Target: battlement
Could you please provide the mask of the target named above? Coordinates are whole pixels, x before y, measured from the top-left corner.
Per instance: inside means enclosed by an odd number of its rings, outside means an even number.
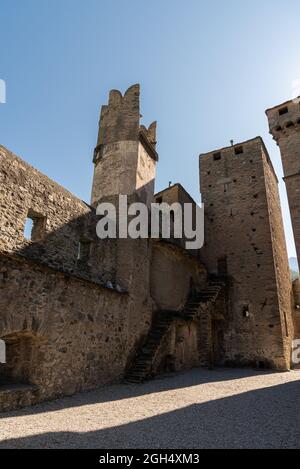
[[[149,127],[140,124],[140,84],[130,86],[123,96],[121,92],[117,90],[110,91],[107,105],[102,106],[99,124],[99,130],[97,143],[94,153],[93,161],[95,165],[92,193],[92,206],[104,197],[120,194],[130,195],[139,192],[139,196],[151,203],[154,191],[155,168],[158,157],[156,150],[156,121],[151,123]]]
[[[135,84],[127,89],[124,95],[118,90],[111,90],[109,94],[109,100],[107,105],[103,105],[101,109],[99,124],[99,128],[97,144],[94,153],[93,162],[96,163],[102,158],[104,145],[127,141],[141,141],[146,148],[153,159],[158,160],[158,156],[155,150],[156,144],[156,131],[157,123],[155,120],[148,128],[144,125],[140,125],[140,84]]]
[[[300,130],[300,97],[293,100],[288,101],[265,111],[268,118],[269,123],[270,133],[273,137],[277,144],[281,138],[288,136]]]
[[[149,143],[155,148],[157,143],[156,137],[157,121],[153,121],[148,128],[144,125],[140,125],[140,133],[144,134],[146,137]]]
[[[126,140],[135,140],[138,138],[140,114],[140,104],[139,100],[140,94],[140,84],[135,84],[127,89],[124,95],[118,90],[110,90],[108,105],[102,106],[99,125],[98,145],[103,144]]]

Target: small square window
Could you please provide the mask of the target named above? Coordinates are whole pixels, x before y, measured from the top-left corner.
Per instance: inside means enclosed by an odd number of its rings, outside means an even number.
[[[285,107],[284,107],[280,109],[279,110],[278,112],[280,116],[287,114],[289,111],[287,106]]]
[[[216,161],[221,159],[221,154],[219,151],[218,153],[214,153],[213,158],[215,161]]]
[[[240,147],[235,147],[235,153],[236,155],[243,154],[244,152],[243,146],[238,146]]]
[[[30,209],[27,216],[25,221],[24,230],[23,234],[26,239],[34,242],[40,241],[43,237],[45,233],[45,229],[46,217]]]
[[[91,248],[91,241],[84,239],[79,240],[78,249],[77,260],[79,261],[86,262],[89,260]]]

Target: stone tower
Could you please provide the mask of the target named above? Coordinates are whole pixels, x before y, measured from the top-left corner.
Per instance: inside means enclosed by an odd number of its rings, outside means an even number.
[[[290,296],[291,290],[288,262],[278,188],[278,181],[262,138],[258,137],[252,140],[206,154],[200,156],[200,178],[202,198],[205,208],[205,243],[200,255],[210,274],[225,275],[229,280],[227,321],[224,322],[222,336],[224,364],[253,365],[286,369],[290,367],[290,354],[293,331]]]
[[[94,157],[93,161],[95,165],[91,200],[92,205],[96,205],[101,199],[121,194],[130,196],[136,193],[140,201],[150,204],[154,193],[155,174],[158,157],[155,149],[156,145],[156,122],[152,123],[148,129],[140,124],[140,86],[136,84],[129,88],[123,96],[119,91],[115,90],[110,91],[108,105],[102,106],[99,125],[99,129],[97,145],[94,151]]]
[[[290,210],[299,266],[300,264],[300,98],[287,102],[266,111],[269,122],[270,131],[280,148],[282,159],[285,180]]]

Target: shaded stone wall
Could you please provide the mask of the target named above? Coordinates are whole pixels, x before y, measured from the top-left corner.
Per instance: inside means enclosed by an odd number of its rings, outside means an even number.
[[[227,275],[230,282],[228,317],[224,331],[224,363],[256,364],[284,369],[290,367],[290,352],[285,345],[286,341],[285,312],[290,322],[287,296],[291,289],[286,277],[287,267],[286,251],[277,189],[276,178],[264,145],[260,137],[250,141],[200,156],[200,179],[202,199],[205,205],[205,245],[199,254],[209,272]],[[281,265],[281,273],[275,267],[275,262]],[[286,288],[286,292],[278,293],[280,288]]]
[[[111,381],[118,381],[124,373],[128,361],[150,326],[152,318],[152,302],[149,292],[151,246],[149,240],[99,240],[96,235],[96,224],[98,219],[91,208],[1,146],[0,173],[1,182],[0,243],[1,264],[0,269],[0,337],[5,339],[17,335],[29,334],[37,337],[28,370],[28,383],[38,386],[38,392],[27,392],[27,396],[34,396],[38,400],[92,388]],[[29,240],[24,237],[25,218],[32,213],[43,221],[38,238]],[[89,242],[89,253],[86,259],[77,258],[79,243],[83,240]]]
[[[275,269],[280,312],[281,327],[282,331],[286,359],[289,360],[294,334],[294,329],[292,315],[293,307],[291,299],[292,295],[292,284],[288,259],[280,201],[278,186],[278,181],[270,162],[267,152],[263,149],[262,159],[263,159],[264,172],[268,205],[271,234]]]
[[[174,311],[182,310],[185,305],[192,288],[199,291],[205,284],[207,275],[205,268],[192,256],[176,247],[163,242],[156,242],[152,248],[151,271],[151,282],[150,286],[151,296],[158,310],[170,309]]]
[[[179,319],[174,321],[168,333],[162,342],[153,365],[153,372],[156,374],[167,372],[178,371],[189,369],[196,367],[202,366],[202,356],[206,352],[200,346],[200,323],[198,319],[190,322],[187,322]]]
[[[294,333],[295,339],[300,339],[300,280],[298,279],[297,279],[293,281],[293,296],[292,294],[293,309]]]
[[[26,334],[34,339],[28,359],[25,383],[38,386],[38,400],[51,398],[93,388],[101,384],[118,380],[123,374],[129,350],[132,346],[132,335],[128,313],[128,297],[90,282],[69,277],[52,269],[23,260],[1,255],[0,260],[0,271],[4,277],[1,282],[0,295],[0,335],[5,341],[17,334]],[[18,382],[25,382],[22,378]]]
[[[7,253],[14,253],[26,258],[35,259],[39,262],[64,272],[82,277],[97,283],[116,281],[116,261],[115,257],[116,247],[116,240],[107,240],[101,243],[96,234],[96,224],[99,219],[88,205],[48,178],[3,147],[0,147],[0,201],[1,205],[0,218],[0,251]],[[32,214],[38,215],[39,235],[31,240],[25,238],[24,231],[26,220]],[[88,251],[86,259],[79,259],[79,244],[82,240],[88,242]]]
[[[185,229],[185,216],[190,217],[192,222],[190,228],[190,229],[195,230],[196,228],[196,213],[197,207],[196,203],[183,187],[180,183],[176,183],[154,195],[154,202],[159,204],[164,203],[171,205],[176,204],[180,204],[182,211],[182,238],[174,238],[174,221],[170,217],[170,231],[171,233],[170,242],[177,245],[186,250],[187,242],[192,240],[186,236]],[[188,252],[193,255],[197,257],[199,253],[199,249],[189,249]],[[191,211],[191,217],[189,211],[185,211],[185,204],[189,204]]]

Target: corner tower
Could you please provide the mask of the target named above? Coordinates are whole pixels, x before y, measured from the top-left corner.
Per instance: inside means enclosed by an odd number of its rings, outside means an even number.
[[[223,364],[252,365],[282,369],[290,368],[291,342],[293,338],[293,326],[291,314],[291,284],[278,188],[278,181],[266,148],[261,138],[257,137],[252,140],[206,154],[200,156],[200,173],[202,200],[205,211],[205,243],[200,255],[210,274],[226,275],[229,283],[227,320],[223,324]]]
[[[158,156],[156,152],[156,122],[152,123],[148,129],[140,124],[140,86],[136,84],[129,88],[123,96],[119,91],[115,90],[110,91],[108,105],[102,106],[100,117],[98,139],[94,154],[93,163],[95,164],[91,201],[94,206],[102,199],[120,194],[125,195],[137,195],[140,201],[149,204],[153,199],[156,167]]]
[[[299,266],[300,264],[300,97],[275,107],[266,111],[269,123],[270,131],[274,139],[280,148],[284,173],[284,179],[286,186],[290,210]]]

